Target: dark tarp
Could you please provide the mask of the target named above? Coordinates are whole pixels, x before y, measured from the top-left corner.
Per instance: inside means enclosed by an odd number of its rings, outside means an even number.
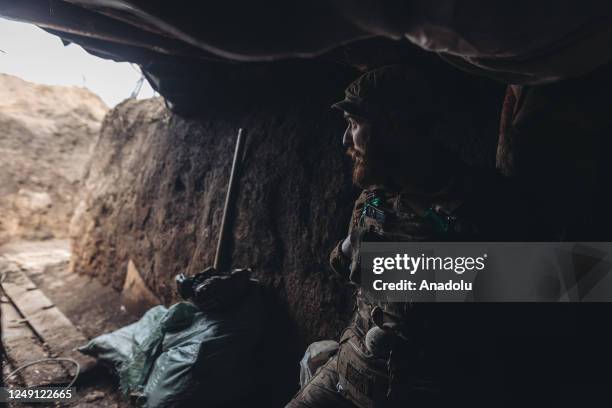
[[[209,3],[178,0],[171,2],[143,0],[0,0],[0,15],[71,35],[71,41],[87,46],[88,40],[102,40],[111,44],[141,48],[157,54],[216,60],[262,61],[291,57],[311,57],[347,43],[370,37],[406,38],[424,49],[438,53],[450,62],[467,70],[513,83],[540,83],[583,74],[607,62],[611,57],[608,48],[612,41],[611,4],[593,0],[520,0],[497,2],[486,0],[442,0],[434,2],[427,0],[384,0],[374,1],[352,0],[286,2],[274,0],[263,6],[259,2],[233,1]]]

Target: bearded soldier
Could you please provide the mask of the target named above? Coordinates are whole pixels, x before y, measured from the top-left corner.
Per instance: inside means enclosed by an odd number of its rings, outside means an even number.
[[[447,334],[461,332],[447,305],[429,304],[387,303],[371,300],[360,287],[359,246],[365,241],[509,241],[525,235],[526,231],[511,214],[519,214],[518,205],[507,198],[505,181],[493,171],[470,169],[440,143],[435,133],[443,115],[426,79],[414,69],[406,66],[389,66],[366,73],[347,88],[345,99],[332,106],[343,111],[348,125],[343,137],[343,143],[354,162],[353,182],[364,190],[355,203],[347,237],[339,241],[330,257],[331,268],[358,287],[354,317],[341,336],[339,351],[291,401],[287,407],[357,407],[361,408],[434,406],[459,398],[464,384],[475,378],[482,384],[484,375],[478,366],[479,358],[460,346],[469,340],[458,338],[449,343]],[[454,353],[445,342],[460,351]]]

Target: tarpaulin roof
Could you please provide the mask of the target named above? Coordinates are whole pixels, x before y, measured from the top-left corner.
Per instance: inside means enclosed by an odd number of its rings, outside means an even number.
[[[480,0],[315,0],[296,2],[273,0],[264,3],[236,0],[211,2],[140,0],[0,0],[0,14],[9,18],[34,23],[94,52],[121,59],[137,60],[146,55],[175,55],[203,59],[238,61],[266,61],[290,57],[312,57],[344,44],[371,37],[407,38],[419,47],[438,53],[450,62],[465,69],[513,83],[540,83],[582,74],[609,61],[612,55],[607,49],[612,42],[611,5],[597,0],[527,0],[500,1]],[[115,47],[109,51],[108,44]]]

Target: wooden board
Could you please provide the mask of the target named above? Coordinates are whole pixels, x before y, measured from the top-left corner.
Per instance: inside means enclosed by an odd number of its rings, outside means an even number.
[[[10,364],[14,369],[32,361],[49,357],[47,351],[43,348],[42,344],[36,335],[29,326],[23,317],[12,304],[7,300],[0,303],[0,310],[2,318],[2,335],[6,353]],[[29,367],[24,369],[18,373],[18,377],[24,382],[22,383],[12,379],[9,384],[15,384],[16,382],[20,385],[34,386],[48,384],[60,383],[70,379],[69,373],[60,365],[56,363],[46,363]]]
[[[128,263],[126,277],[121,295],[121,301],[129,313],[138,316],[143,315],[146,311],[155,306],[161,304],[160,300],[155,295],[146,285],[133,261],[130,259]]]
[[[30,326],[48,349],[53,356],[73,358],[81,365],[81,371],[91,368],[97,362],[92,357],[84,356],[75,349],[88,341],[83,335],[71,322],[34,284],[22,271],[13,269],[7,272],[2,285],[4,292],[20,314],[27,320]]]

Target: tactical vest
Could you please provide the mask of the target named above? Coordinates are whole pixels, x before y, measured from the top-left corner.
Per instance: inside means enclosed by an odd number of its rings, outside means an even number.
[[[427,358],[424,354],[426,346],[418,334],[426,331],[427,317],[417,311],[415,304],[403,303],[388,303],[370,300],[362,289],[358,289],[355,310],[351,325],[342,334],[338,353],[339,391],[360,408],[374,408],[402,406],[406,403],[414,404],[419,400],[423,404],[436,398],[436,383],[433,373],[428,372]],[[469,240],[479,233],[472,222],[461,218],[460,213],[462,202],[441,196],[431,200],[429,205],[421,206],[413,204],[410,196],[387,193],[381,190],[363,192],[355,207],[350,232],[352,252],[349,277],[353,283],[359,285],[360,269],[359,247],[362,242],[450,241]]]

